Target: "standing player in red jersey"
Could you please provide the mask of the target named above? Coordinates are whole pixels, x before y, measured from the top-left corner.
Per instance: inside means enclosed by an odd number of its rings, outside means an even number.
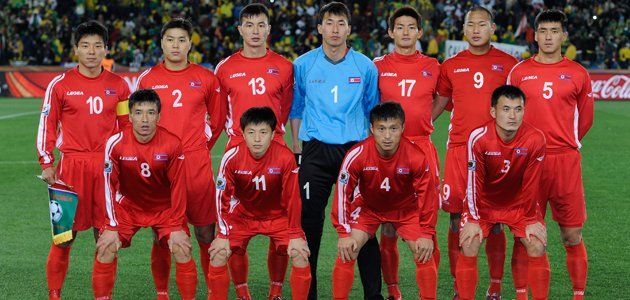
[[[492,93],[490,113],[494,119],[471,132],[468,142],[468,177],[466,201],[463,210],[459,243],[462,248],[458,258],[456,278],[459,298],[463,300],[474,300],[477,281],[477,255],[482,242],[496,224],[504,224],[509,227],[514,236],[525,246],[529,271],[526,278],[534,300],[547,299],[550,280],[550,268],[545,250],[547,237],[543,218],[538,204],[540,191],[542,167],[545,154],[545,138],[542,132],[531,125],[523,122],[525,96],[522,91],[513,86],[501,86]]]
[[[130,246],[132,238],[141,227],[151,227],[156,234],[159,241],[172,252],[176,262],[176,281],[182,299],[194,299],[196,291],[197,271],[191,255],[191,243],[185,221],[186,203],[185,169],[183,165],[184,157],[180,139],[162,127],[157,126],[160,115],[161,105],[159,97],[154,90],[138,90],[129,97],[129,105],[131,126],[112,136],[107,141],[105,153],[104,187],[106,219],[96,246],[92,282],[95,299],[103,300],[111,299],[116,275],[118,248]]]
[[[373,59],[379,73],[379,88],[381,101],[394,101],[400,103],[403,108],[408,123],[403,135],[422,148],[426,156],[432,175],[430,185],[427,196],[428,200],[439,202],[439,165],[436,148],[431,141],[430,136],[434,129],[431,117],[432,105],[440,70],[440,66],[436,59],[421,54],[416,48],[416,43],[423,33],[421,27],[421,17],[414,8],[407,6],[400,8],[393,13],[389,20],[389,35],[395,42],[395,51],[387,55]],[[390,224],[384,224],[381,229],[380,246],[383,278],[388,287],[389,299],[401,299],[401,293],[398,284],[398,268],[399,256],[397,246],[397,236],[394,227]],[[440,256],[437,244],[437,239],[434,239],[435,249],[434,257],[438,266]]]
[[[434,120],[440,115],[447,103],[451,102],[453,106],[449,128],[449,137],[445,162],[444,178],[442,190],[442,208],[451,214],[451,224],[448,236],[448,250],[451,275],[455,278],[456,263],[459,252],[459,226],[466,187],[466,141],[471,130],[491,119],[487,109],[493,90],[504,84],[510,69],[518,62],[515,58],[491,46],[490,40],[496,26],[493,22],[493,14],[482,6],[475,6],[465,15],[464,34],[469,44],[469,48],[446,60],[442,65],[437,90],[438,96],[434,105],[432,115]],[[486,250],[491,281],[487,293],[487,299],[500,299],[505,256],[506,241],[501,226],[497,225],[491,231],[486,244]]]
[[[268,235],[276,248],[271,251],[288,253],[293,263],[290,280],[292,299],[307,299],[311,280],[310,268],[308,258],[310,254],[301,225],[301,203],[298,184],[298,168],[295,162],[293,152],[282,144],[273,141],[277,120],[274,111],[268,107],[253,107],[244,112],[240,119],[240,125],[245,139],[227,151],[222,160],[217,180],[217,191],[216,196],[219,232],[210,249],[211,262],[209,280],[212,284],[209,299],[227,299],[228,294],[229,280],[226,266],[230,253],[235,254],[245,252],[250,239],[259,234]],[[278,293],[269,295],[269,299],[281,299],[281,289]]]
[[[243,141],[243,135],[239,121],[242,114],[249,108],[267,106],[273,110],[279,121],[274,129],[275,134],[274,140],[284,145],[283,137],[285,132],[284,125],[287,121],[293,99],[293,65],[288,60],[267,48],[267,39],[270,33],[269,16],[268,10],[263,4],[253,3],[244,7],[240,12],[238,29],[243,41],[243,48],[220,62],[215,70],[215,74],[220,81],[222,101],[227,113],[225,126],[229,139],[225,149],[231,148]],[[269,244],[268,268],[271,281],[270,292],[270,297],[281,293],[287,269],[288,258],[285,252],[276,252],[276,247],[273,242]],[[232,254],[229,261],[230,273],[236,287],[237,298],[251,299],[247,283],[248,258],[246,252]]]
[[[163,101],[163,112],[159,124],[182,139],[183,150],[187,158],[184,162],[187,179],[187,221],[193,225],[195,233],[200,249],[200,261],[203,272],[207,275],[209,260],[207,251],[214,236],[214,183],[211,166],[210,150],[220,134],[222,108],[219,100],[220,94],[219,82],[212,72],[187,60],[191,45],[192,23],[183,19],[173,19],[164,25],[161,32],[162,38],[161,43],[165,58],[163,62],[142,73],[138,81],[138,88],[155,90]],[[168,298],[168,283],[171,266],[169,248],[161,247],[156,239],[153,246],[151,262],[153,275],[159,297]]]
[[[89,21],[78,26],[73,34],[75,40],[74,51],[78,58],[78,66],[54,78],[47,88],[43,102],[36,143],[43,180],[51,185],[60,180],[71,186],[77,192],[79,200],[73,228],[73,237],[76,237],[76,232],[94,228],[95,240],[97,236],[97,229],[104,221],[105,216],[102,169],[103,163],[103,153],[106,139],[127,123],[129,87],[123,79],[101,67],[101,63],[107,52],[108,31],[104,26],[94,21]],[[52,245],[47,259],[46,274],[50,299],[59,299],[61,290],[68,268],[70,251],[73,240],[60,245]],[[56,146],[62,155],[59,162],[55,168],[53,151]]]
[[[520,63],[513,68],[507,82],[521,88],[527,96],[527,113],[524,120],[538,125],[547,138],[547,157],[543,166],[543,195],[540,205],[544,212],[549,201],[553,218],[559,224],[563,243],[567,253],[567,267],[572,282],[574,299],[583,299],[586,285],[588,265],[586,249],[582,237],[582,230],[586,217],[586,208],[581,169],[580,141],[592,126],[594,115],[594,102],[592,94],[591,82],[588,72],[579,64],[570,60],[562,55],[561,46],[567,37],[567,19],[563,12],[555,10],[541,12],[536,18],[535,26],[536,32],[535,38],[539,47],[539,52],[533,57]],[[523,270],[514,276],[522,278],[527,271]],[[522,261],[519,266],[527,267]]]
[[[354,277],[354,267],[359,251],[381,224],[391,223],[399,235],[405,240],[413,254],[416,265],[416,281],[420,289],[419,296],[423,299],[436,299],[437,269],[433,257],[435,226],[437,219],[438,201],[426,198],[431,176],[429,163],[421,148],[402,136],[405,122],[405,115],[401,105],[395,102],[385,102],[377,105],[371,110],[370,119],[372,136],[350,149],[343,162],[337,183],[331,216],[333,224],[339,233],[338,255],[333,272],[333,299],[348,299]],[[361,194],[360,200],[353,197],[357,192]]]

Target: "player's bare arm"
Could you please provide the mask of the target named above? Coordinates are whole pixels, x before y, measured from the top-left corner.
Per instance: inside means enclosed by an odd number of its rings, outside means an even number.
[[[57,175],[56,168],[54,165],[43,170],[41,176],[43,181],[50,185],[52,185],[56,182],[58,178]]]
[[[290,120],[291,128],[292,148],[293,152],[297,154],[301,154],[302,151],[300,143],[298,137],[299,130],[301,123],[301,119],[292,119]]]
[[[433,101],[432,116],[432,120],[434,121],[441,115],[444,110],[444,109],[450,100],[450,99],[451,98],[442,96],[436,95],[435,94]]]

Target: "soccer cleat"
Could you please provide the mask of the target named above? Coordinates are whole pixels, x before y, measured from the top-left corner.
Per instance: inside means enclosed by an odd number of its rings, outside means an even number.
[[[403,297],[398,297],[390,296],[385,299],[387,300],[401,300],[402,298]]]
[[[501,295],[499,293],[495,293],[497,292],[490,294],[487,290],[486,296],[486,300],[501,300]]]
[[[271,296],[270,299],[273,300],[283,300],[280,295],[273,295],[275,296]]]
[[[457,292],[455,292],[453,296],[452,300],[459,300],[459,296]]]
[[[49,294],[48,299],[51,300],[60,300],[61,298],[60,294],[61,294],[60,290],[56,289],[58,290],[49,290]]]

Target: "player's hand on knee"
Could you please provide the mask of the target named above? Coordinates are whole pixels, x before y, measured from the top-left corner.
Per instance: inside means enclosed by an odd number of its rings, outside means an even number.
[[[290,239],[287,249],[287,253],[291,258],[295,258],[296,256],[300,256],[302,259],[307,260],[310,255],[310,250],[306,241],[302,238],[298,238],[294,239]]]
[[[55,184],[56,180],[57,182],[57,177],[56,168],[54,165],[43,170],[41,176],[42,180],[48,184],[51,185]]]
[[[460,232],[459,245],[461,247],[469,247],[475,238],[478,238],[480,243],[483,241],[483,231],[477,222],[467,222],[463,227]]]
[[[106,255],[115,254],[122,245],[117,231],[105,230],[100,236],[96,244],[96,250],[99,257]]]
[[[190,253],[192,246],[190,239],[186,233],[182,230],[170,232],[170,236],[168,241],[168,245],[171,253],[175,253],[177,251],[181,251],[182,254],[187,256],[191,254]]]
[[[426,263],[430,259],[434,249],[433,240],[425,238],[419,238],[419,239],[415,241],[415,250],[414,248],[415,255],[417,260],[423,263]]]
[[[338,249],[339,255],[344,263],[347,262],[352,261],[356,256],[357,251],[358,253],[358,244],[356,240],[354,238],[350,237],[346,237],[344,238],[339,238],[338,243]]]
[[[216,258],[220,258],[217,256],[225,256],[226,260],[231,254],[230,244],[228,239],[220,238],[215,238],[211,244],[210,249],[209,247],[208,251],[210,258],[210,260],[214,260]]]
[[[526,226],[525,232],[526,234],[526,238],[528,242],[531,242],[531,237],[532,235],[541,241],[544,246],[548,245],[547,244],[547,235],[545,226],[540,222],[535,222],[537,223],[531,224]]]

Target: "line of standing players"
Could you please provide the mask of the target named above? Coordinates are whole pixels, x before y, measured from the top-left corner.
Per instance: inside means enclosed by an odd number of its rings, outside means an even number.
[[[164,61],[141,74],[133,95],[122,78],[100,68],[107,49],[107,30],[94,20],[79,25],[74,34],[79,66],[53,79],[45,92],[36,143],[44,181],[51,183],[59,179],[74,187],[80,199],[73,233],[93,228],[97,243],[92,286],[97,299],[111,299],[119,248],[129,246],[134,233],[142,227],[152,227],[155,238],[150,257],[158,299],[167,299],[172,255],[176,262],[176,283],[183,299],[195,298],[197,273],[191,254],[190,222],[200,249],[200,260],[210,299],[226,299],[231,276],[238,299],[251,299],[247,284],[248,270],[247,244],[255,234],[269,235],[268,265],[270,280],[269,299],[280,299],[289,258],[293,263],[290,280],[293,299],[317,299],[317,265],[328,199],[336,183],[331,220],[339,234],[338,256],[333,273],[333,298],[348,299],[357,260],[366,299],[381,299],[381,268],[390,299],[399,299],[397,238],[400,234],[414,255],[420,298],[435,299],[440,256],[435,229],[439,207],[450,213],[448,255],[456,299],[473,299],[477,282],[477,252],[485,238],[491,281],[485,297],[500,300],[506,242],[503,226],[508,226],[515,237],[511,266],[518,299],[527,299],[528,287],[534,299],[546,299],[549,285],[549,264],[544,250],[547,242],[544,217],[548,201],[561,230],[575,300],[584,298],[588,260],[581,233],[586,216],[580,164],[580,142],[593,123],[593,101],[588,73],[580,65],[562,57],[561,44],[567,38],[565,14],[548,10],[538,15],[535,23],[539,54],[518,64],[516,59],[489,44],[495,28],[492,12],[477,6],[466,13],[463,30],[470,47],[441,64],[416,50],[416,42],[422,35],[420,15],[411,7],[401,7],[390,16],[388,33],[396,45],[394,52],[372,60],[346,46],[350,28],[350,13],[345,5],[334,1],[320,8],[317,27],[323,45],[299,57],[293,64],[265,46],[270,29],[268,8],[260,4],[250,4],[240,12],[238,28],[244,47],[218,64],[214,73],[187,61],[192,25],[183,18],[168,21],[160,32]],[[60,299],[73,241],[51,247],[45,269],[50,299]],[[451,111],[444,179],[440,184],[438,154],[430,138],[433,122],[446,109]],[[210,151],[224,128],[229,138],[215,184],[212,173]],[[292,125],[292,150],[284,144],[285,123]],[[55,167],[53,149],[58,148],[62,156]],[[374,235],[381,226],[380,247]]]

